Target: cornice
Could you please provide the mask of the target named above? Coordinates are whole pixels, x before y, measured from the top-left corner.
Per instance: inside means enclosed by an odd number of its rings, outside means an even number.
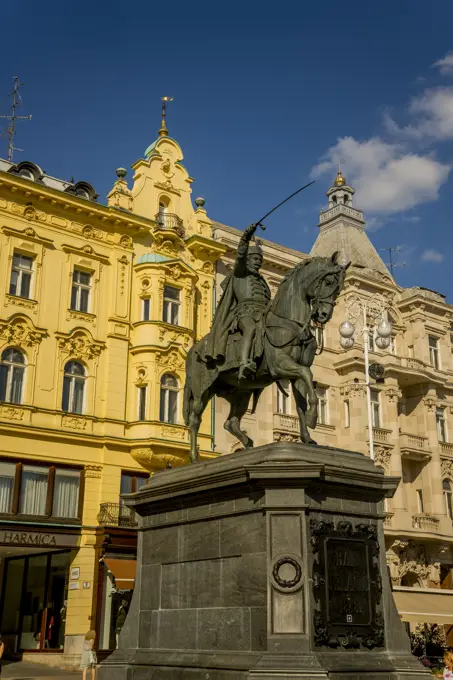
[[[27,227],[21,230],[6,226],[1,228],[5,235],[23,239],[31,241],[47,247],[51,247],[54,243],[53,239],[46,238],[39,235],[37,233],[32,227]]]
[[[83,246],[79,247],[69,244],[62,244],[62,250],[66,253],[70,253],[85,257],[87,256],[93,259],[96,259],[100,261],[105,264],[110,264],[110,259],[106,256],[102,254],[97,252],[88,244]]]

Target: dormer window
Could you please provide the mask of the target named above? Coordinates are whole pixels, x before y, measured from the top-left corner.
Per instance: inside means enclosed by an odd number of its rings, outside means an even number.
[[[88,182],[82,181],[69,185],[65,190],[65,192],[76,196],[84,199],[85,200],[96,201],[98,196],[95,191],[93,187]]]
[[[10,173],[31,181],[41,181],[43,176],[43,171],[38,166],[33,163],[29,161],[22,161],[16,165],[11,166],[8,172]]]
[[[89,193],[88,192],[85,188],[81,187],[78,187],[75,192],[77,196],[84,198],[88,200],[90,199]]]
[[[30,169],[24,167],[19,170],[18,175],[21,177],[34,181],[34,176]]]

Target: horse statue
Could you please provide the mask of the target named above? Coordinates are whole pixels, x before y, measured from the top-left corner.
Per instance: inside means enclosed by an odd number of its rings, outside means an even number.
[[[250,298],[241,304],[250,320],[255,314],[256,328],[253,344],[253,372],[244,373],[241,324],[236,323],[221,329],[224,352],[215,359],[207,349],[212,343],[212,333],[220,324],[215,321],[225,304],[233,305],[233,298],[229,297],[235,275],[231,275],[218,306],[211,331],[190,349],[186,361],[186,378],[183,410],[185,423],[190,429],[190,457],[192,464],[198,461],[197,437],[203,412],[213,396],[221,396],[230,404],[230,412],[223,426],[247,448],[253,447],[253,442],[241,428],[241,421],[253,396],[253,413],[264,388],[276,382],[280,390],[286,394],[279,380],[290,380],[299,418],[301,442],[316,445],[308,430],[317,427],[317,397],[311,369],[317,349],[317,342],[312,330],[312,321],[322,327],[331,319],[337,298],[342,289],[348,264],[338,264],[338,253],[334,253],[331,258],[319,257],[307,258],[296,265],[282,281],[274,298],[265,305],[257,322],[256,309],[250,312]],[[257,271],[260,265],[256,258],[257,248],[248,254],[248,244],[253,234],[253,225],[244,232],[239,246],[236,264],[250,261],[250,267],[243,270],[242,277],[252,277],[253,287],[247,290],[258,290],[257,276],[263,278]]]

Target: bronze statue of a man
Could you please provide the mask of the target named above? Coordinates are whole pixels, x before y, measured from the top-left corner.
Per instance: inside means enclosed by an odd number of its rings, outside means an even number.
[[[250,242],[257,228],[256,223],[246,228],[239,242],[234,269],[232,273],[223,283],[224,291],[218,305],[210,332],[207,337],[203,359],[208,362],[219,362],[225,358],[228,335],[238,330],[242,333],[239,379],[250,377],[255,373],[256,369],[253,353],[253,346],[256,333],[256,327],[271,298],[270,290],[266,281],[259,271],[263,261],[262,250],[258,244],[250,246]]]

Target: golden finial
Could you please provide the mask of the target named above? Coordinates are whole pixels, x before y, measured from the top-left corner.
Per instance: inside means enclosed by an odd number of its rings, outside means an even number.
[[[168,136],[168,130],[166,124],[166,108],[167,102],[171,102],[175,99],[173,97],[165,96],[161,98],[162,104],[162,114],[161,127],[158,132],[159,136]]]
[[[342,174],[340,167],[340,164],[338,164],[338,172],[336,177],[334,181],[334,186],[341,186],[346,184],[346,180]]]

